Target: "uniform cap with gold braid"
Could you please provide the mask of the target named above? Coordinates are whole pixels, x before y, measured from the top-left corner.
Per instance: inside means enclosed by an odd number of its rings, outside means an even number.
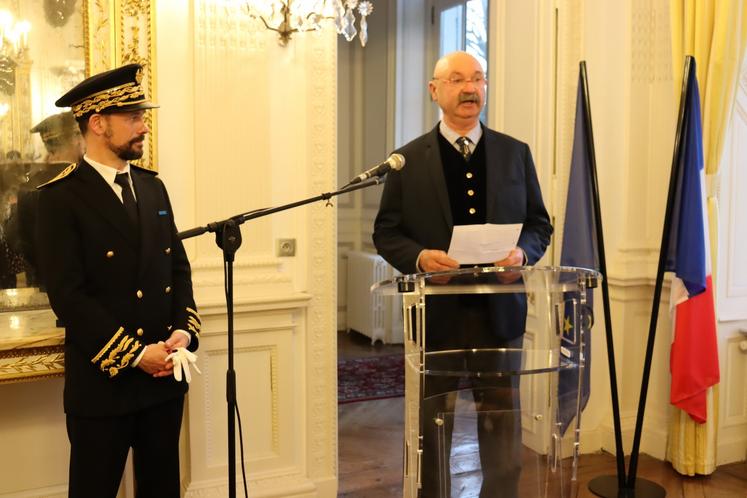
[[[49,116],[34,126],[30,131],[32,133],[39,133],[44,144],[48,146],[69,141],[75,134],[79,133],[79,128],[71,112],[65,112]]]
[[[55,105],[59,107],[70,107],[75,118],[80,120],[94,113],[114,113],[145,109],[149,109],[159,107],[147,98],[141,84],[144,70],[140,64],[129,64],[91,76],[77,85],[56,101]]]

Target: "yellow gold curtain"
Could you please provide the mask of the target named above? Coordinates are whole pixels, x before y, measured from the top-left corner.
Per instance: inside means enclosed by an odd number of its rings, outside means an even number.
[[[736,86],[747,40],[747,7],[742,0],[671,0],[671,17],[673,68],[677,90],[674,95],[679,99],[685,55],[692,55],[696,58],[698,80],[701,98],[703,133],[703,147],[706,173],[708,177],[708,210],[712,266],[714,281],[718,278],[716,263],[718,240],[718,203],[711,187],[717,180],[725,133],[733,105]],[[708,421],[704,424],[696,424],[684,411],[674,408],[669,431],[668,458],[676,470],[684,475],[709,474],[715,471],[718,421],[718,385],[710,389],[708,395]]]

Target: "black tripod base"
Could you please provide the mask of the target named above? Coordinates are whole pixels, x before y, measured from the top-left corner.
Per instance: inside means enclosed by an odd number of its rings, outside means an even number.
[[[658,484],[648,480],[636,477],[635,488],[619,488],[617,476],[600,476],[591,480],[588,485],[588,489],[596,495],[605,498],[663,498],[667,495],[664,488]]]

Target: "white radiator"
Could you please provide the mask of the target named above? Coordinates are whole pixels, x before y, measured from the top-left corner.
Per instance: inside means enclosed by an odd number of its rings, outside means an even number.
[[[351,250],[348,254],[347,273],[347,325],[349,330],[354,330],[371,338],[372,344],[377,340],[387,343],[403,343],[402,301],[400,297],[375,294],[370,292],[371,285],[377,282],[391,278],[399,273],[382,258],[375,254]]]

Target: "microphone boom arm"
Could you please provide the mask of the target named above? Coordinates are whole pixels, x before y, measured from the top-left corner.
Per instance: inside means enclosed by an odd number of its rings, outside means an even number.
[[[345,186],[341,189],[283,205],[275,207],[263,208],[239,214],[223,220],[210,223],[206,225],[193,228],[178,233],[178,237],[182,240],[201,235],[207,232],[220,232],[226,224],[230,222],[239,225],[247,221],[263,217],[274,213],[283,211],[322,200],[327,201],[332,198],[344,194],[384,183],[383,177],[372,177],[362,182]]]

